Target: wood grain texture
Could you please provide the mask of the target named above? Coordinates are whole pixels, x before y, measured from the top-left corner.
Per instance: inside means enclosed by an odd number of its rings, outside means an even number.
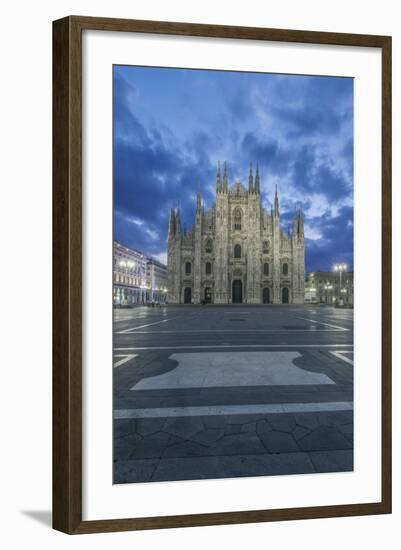
[[[72,16],[53,22],[53,528],[71,534],[214,525],[391,513],[391,37],[380,36],[315,32],[299,30],[274,29],[100,18]],[[82,165],[81,160],[82,138],[81,61],[82,53],[81,36],[84,29],[176,35],[274,41],[381,48],[382,52],[382,388],[382,501],[376,503],[285,509],[234,512],[93,521],[82,521],[82,235]]]
[[[253,27],[187,23],[175,22],[140,20],[134,20],[107,18],[71,16],[71,21],[82,29],[159,34],[240,39],[260,40],[335,45],[351,46],[382,47],[387,38],[383,36],[298,30],[262,28]]]
[[[392,408],[392,271],[392,134],[392,44],[391,37],[386,37],[382,50],[382,501],[388,513],[391,513],[392,505]]]
[[[82,253],[81,176],[81,68],[80,33],[68,18],[54,22],[53,33],[53,527],[69,533],[73,532],[81,522],[82,424],[81,420],[82,392],[82,327],[81,291],[82,286],[81,263]]]

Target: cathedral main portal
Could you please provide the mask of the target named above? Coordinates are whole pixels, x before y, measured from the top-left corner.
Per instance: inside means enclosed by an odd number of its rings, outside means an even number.
[[[212,292],[210,287],[206,287],[204,293],[204,302],[209,304],[212,303]]]
[[[234,280],[232,286],[232,303],[242,303],[243,299],[243,295],[242,282],[241,280]]]

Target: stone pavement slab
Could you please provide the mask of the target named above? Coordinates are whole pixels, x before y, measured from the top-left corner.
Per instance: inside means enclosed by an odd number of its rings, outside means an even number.
[[[266,470],[272,475],[306,474],[315,472],[315,469],[307,453],[295,452],[283,453],[279,455],[271,454],[221,457],[220,460],[223,470],[227,472],[229,476],[236,477],[241,476],[255,476],[266,475]]]
[[[159,461],[152,476],[151,481],[165,481],[199,479],[210,479],[261,476],[266,475],[266,470],[271,475],[309,474],[317,472],[307,453],[297,452],[299,453],[286,453],[278,455],[261,454],[251,455],[214,456],[198,457],[172,458],[164,458]]]
[[[353,451],[351,450],[340,450],[320,451],[310,452],[309,455],[312,462],[317,472],[330,472],[353,471]]]
[[[300,449],[306,451],[318,451],[333,450],[352,449],[352,443],[336,428],[329,426],[320,426],[311,432],[298,440],[297,443]]]
[[[295,452],[299,452],[300,449],[297,444],[292,434],[279,431],[273,431],[263,434],[258,434],[266,450],[270,453],[278,453]]]
[[[127,460],[119,461],[114,471],[114,484],[126,483],[147,482],[151,481],[153,475],[159,462],[159,459],[137,459],[133,460]]]

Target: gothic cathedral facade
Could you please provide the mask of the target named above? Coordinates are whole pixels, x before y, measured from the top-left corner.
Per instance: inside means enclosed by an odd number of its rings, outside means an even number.
[[[229,187],[226,166],[222,177],[218,166],[216,181],[216,203],[206,211],[202,208],[200,192],[197,198],[194,224],[187,232],[182,229],[179,209],[170,209],[168,236],[168,302],[172,304],[192,303],[239,304],[300,304],[304,303],[305,257],[304,223],[302,211],[294,211],[292,232],[286,233],[280,225],[279,200],[276,188],[273,208],[268,212],[261,206],[260,177],[257,166],[255,178],[250,167],[248,190],[238,181]]]

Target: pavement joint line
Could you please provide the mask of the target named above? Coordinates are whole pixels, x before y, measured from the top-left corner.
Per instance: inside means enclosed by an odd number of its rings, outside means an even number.
[[[169,321],[177,318],[177,316],[175,317],[173,317],[152,323],[131,328],[123,330],[124,331],[118,331],[117,334],[128,334],[140,329],[159,324],[168,322]]]
[[[225,348],[223,349],[232,348],[300,348],[298,349],[307,348],[324,348],[353,347],[353,344],[218,344],[216,345],[211,344],[207,345],[192,345],[170,346],[155,346],[133,347],[123,347],[115,348],[114,351],[124,351],[147,350],[159,350],[182,349],[210,349]]]
[[[353,320],[353,316],[349,315],[331,315],[325,314],[327,315],[321,315],[320,318],[330,319],[337,320],[335,319],[345,320],[349,320],[349,321]]]
[[[335,325],[330,324],[319,321],[318,321],[311,319],[300,317],[296,317],[299,319],[305,320],[310,322],[327,326],[330,326],[328,327],[339,329],[339,331],[348,331],[351,329],[349,329]]]
[[[344,357],[343,354],[346,353],[352,353],[352,351],[343,350],[341,351],[330,351],[328,352],[345,362],[353,366],[354,364],[353,360],[349,359],[348,357]]]
[[[138,356],[138,354],[115,354],[114,357],[123,357],[123,359],[121,359],[114,364],[113,365],[114,368],[120,367],[121,366],[132,359]]]
[[[298,413],[321,412],[353,411],[353,402],[346,401],[344,402],[327,402],[305,403],[284,403],[264,404],[242,405],[199,406],[187,407],[174,407],[131,409],[116,409],[114,412],[114,419],[153,418],[182,417],[235,415],[254,414],[275,414]]]
[[[249,315],[250,313],[250,311],[236,311],[235,314],[238,315]],[[227,315],[232,315],[233,313],[233,311],[229,311],[222,312]]]
[[[139,334],[164,334],[199,333],[284,333],[303,332],[307,333],[312,332],[312,333],[319,332],[342,332],[342,330],[334,329],[315,329],[312,328],[308,329],[293,329],[289,330],[281,329],[245,329],[241,330],[229,329],[204,329],[196,330],[182,329],[162,331],[155,330],[145,331],[135,331]],[[122,334],[119,331],[118,334]]]
[[[113,317],[113,321],[116,323],[124,322],[125,323],[128,321],[144,321],[150,320],[149,317]]]

